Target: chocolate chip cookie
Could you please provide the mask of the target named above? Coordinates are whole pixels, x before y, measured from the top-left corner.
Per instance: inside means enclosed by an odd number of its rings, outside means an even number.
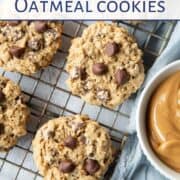
[[[23,98],[23,96],[19,87],[19,86],[10,80],[1,76],[0,77],[0,151],[5,151],[12,147],[12,146],[16,144],[18,138],[26,134],[26,124],[29,117],[29,112],[28,108],[25,104]]]
[[[40,69],[47,66],[51,63],[53,57],[56,52],[61,45],[61,41],[62,25],[59,23],[51,21],[0,21],[0,67],[1,67],[8,71],[14,71],[22,73],[28,75],[32,74],[36,72]]]
[[[94,121],[89,119],[88,116],[82,115],[77,115],[73,116],[62,117],[55,119],[49,121],[45,124],[38,130],[34,140],[33,141],[33,156],[41,175],[42,175],[48,180],[96,180],[101,178],[107,170],[108,166],[112,163],[113,158],[113,154],[110,137],[109,136],[105,129],[101,127],[98,123]]]
[[[87,102],[97,105],[103,105],[109,108],[113,108],[118,105],[124,102],[132,93],[136,92],[142,83],[144,79],[144,69],[142,61],[142,52],[139,48],[135,40],[124,28],[116,26],[115,24],[108,24],[101,22],[91,25],[86,29],[85,29],[81,37],[75,38],[72,42],[67,62],[66,69],[69,74],[69,79],[68,77],[67,83],[72,93],[79,96]]]

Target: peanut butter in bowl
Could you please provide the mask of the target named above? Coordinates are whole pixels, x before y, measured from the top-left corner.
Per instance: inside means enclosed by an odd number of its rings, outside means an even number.
[[[148,106],[147,115],[148,122],[147,127],[148,136],[150,144],[153,150],[156,154],[163,162],[176,171],[180,173],[180,70],[171,75],[159,85],[157,89],[153,93]]]

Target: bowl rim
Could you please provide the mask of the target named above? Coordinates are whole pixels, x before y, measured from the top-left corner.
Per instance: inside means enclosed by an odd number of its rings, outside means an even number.
[[[166,177],[171,179],[174,178],[179,178],[180,180],[180,173],[177,172],[161,161],[158,157],[153,151],[149,143],[149,142],[144,125],[145,125],[145,119],[144,118],[142,114],[142,111],[146,111],[147,105],[149,101],[149,99],[156,87],[165,79],[169,76],[174,73],[180,69],[180,59],[178,59],[169,64],[163,68],[158,72],[154,75],[154,76],[147,84],[144,88],[141,94],[137,105],[136,124],[137,135],[140,143],[140,145],[145,155],[150,162],[161,174],[166,176]],[[154,82],[156,82],[157,83],[154,88],[151,88]],[[148,97],[149,95],[148,100],[146,96],[146,98],[144,97],[148,94],[149,94]],[[146,103],[146,107],[143,107],[144,103]],[[160,80],[160,77],[161,78],[163,79]],[[161,76],[165,75],[164,76],[164,77]],[[141,109],[144,108],[144,110]],[[141,122],[143,122],[144,120],[144,123]]]

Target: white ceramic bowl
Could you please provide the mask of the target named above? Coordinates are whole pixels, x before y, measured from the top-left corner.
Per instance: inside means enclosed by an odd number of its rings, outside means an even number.
[[[151,163],[160,173],[164,175],[168,178],[173,179],[180,179],[180,174],[169,167],[160,160],[159,159],[153,151],[149,143],[146,132],[146,118],[145,116],[147,108],[148,103],[151,96],[154,91],[160,83],[173,73],[178,71],[179,69],[180,71],[180,60],[178,60],[166,66],[159,71],[146,86],[143,91],[139,100],[138,106],[137,109],[137,119],[136,123],[137,133],[140,143],[142,149],[147,158]]]

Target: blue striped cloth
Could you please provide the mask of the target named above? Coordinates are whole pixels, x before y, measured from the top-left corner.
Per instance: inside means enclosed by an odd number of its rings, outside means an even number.
[[[144,155],[139,144],[136,134],[135,126],[136,108],[132,110],[130,121],[129,130],[130,135],[120,156],[119,157],[118,162],[116,166],[112,177],[111,180],[153,180],[151,179],[158,180],[166,180],[167,178],[163,176],[153,168]],[[158,70],[175,60],[180,59],[180,22],[178,22],[173,32],[170,40],[167,46],[161,55],[156,61],[152,67],[148,72],[144,83],[133,103],[134,103],[134,107],[136,107],[137,102],[138,104],[139,96],[143,88],[147,83],[154,75]]]

